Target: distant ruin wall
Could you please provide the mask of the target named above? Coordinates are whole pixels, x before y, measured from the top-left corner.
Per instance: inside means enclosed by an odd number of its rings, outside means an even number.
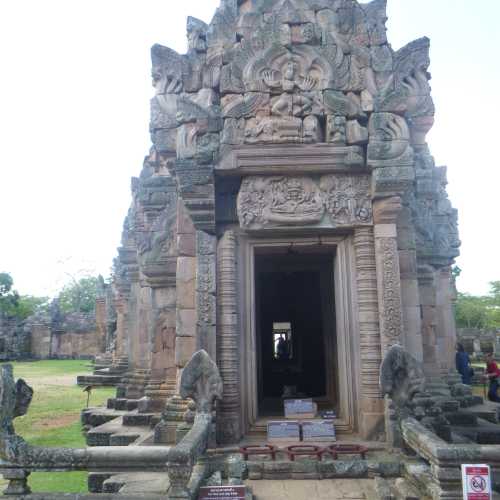
[[[30,356],[30,335],[24,331],[23,325],[18,325],[16,321],[12,318],[8,318],[0,314],[0,361],[21,359]]]
[[[86,358],[95,356],[104,353],[106,346],[106,331],[99,327],[94,314],[71,313],[73,314],[63,315],[60,322],[55,326],[49,316],[34,316],[29,318],[24,322],[19,323],[12,318],[0,320],[0,360],[64,358]]]
[[[480,357],[486,353],[491,352],[495,353],[496,357],[500,357],[500,330],[485,330],[470,328],[459,328],[457,331],[457,341],[463,345],[465,350],[471,355]]]

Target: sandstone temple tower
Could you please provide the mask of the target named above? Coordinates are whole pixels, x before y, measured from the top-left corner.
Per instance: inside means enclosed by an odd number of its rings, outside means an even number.
[[[429,88],[429,39],[421,38],[395,52],[386,39],[386,0],[359,3],[355,0],[223,0],[209,26],[194,18],[188,18],[189,53],[182,55],[157,44],[152,49],[154,96],[151,102],[151,149],[139,178],[132,181],[133,200],[124,228],[114,279],[117,325],[115,359],[128,358],[129,370],[118,391],[121,398],[140,400],[139,410],[175,415],[176,406],[181,420],[185,408],[177,394],[180,373],[194,352],[204,348],[217,363],[224,383],[222,402],[217,407],[217,438],[220,443],[235,443],[273,416],[285,391],[313,397],[321,409],[336,409],[338,432],[371,438],[383,430],[385,408],[379,387],[380,364],[390,345],[401,344],[423,364],[427,376],[438,376],[452,369],[455,337],[452,303],[454,290],[450,270],[458,251],[457,213],[446,196],[446,167],[436,167],[425,140],[434,122],[434,107]]]

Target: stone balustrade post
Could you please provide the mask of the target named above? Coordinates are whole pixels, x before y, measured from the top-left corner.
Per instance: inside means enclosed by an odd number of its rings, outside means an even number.
[[[28,484],[28,478],[31,472],[20,469],[5,469],[0,471],[4,478],[8,483],[7,488],[3,491],[4,495],[9,496],[19,496],[31,494],[31,490]]]

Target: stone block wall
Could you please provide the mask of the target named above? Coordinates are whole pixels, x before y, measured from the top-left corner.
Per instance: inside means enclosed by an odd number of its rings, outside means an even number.
[[[463,345],[468,354],[478,358],[480,358],[486,353],[491,352],[495,353],[497,359],[500,355],[500,330],[493,330],[489,331],[485,330],[469,328],[459,328],[457,331],[457,341]]]
[[[23,324],[19,324],[12,318],[8,318],[0,315],[0,361],[22,359],[28,357],[30,352],[30,337],[25,330]]]

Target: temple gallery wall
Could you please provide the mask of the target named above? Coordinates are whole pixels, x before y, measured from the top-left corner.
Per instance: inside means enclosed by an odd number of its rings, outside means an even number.
[[[150,127],[152,145],[139,176],[132,179],[132,203],[125,219],[112,285],[99,307],[113,313],[103,329],[106,354],[100,358],[95,374],[78,382],[86,384],[117,384],[116,396],[104,407],[82,413],[89,449],[52,452],[27,445],[14,432],[10,421],[27,409],[29,392],[6,368],[0,376],[0,412],[6,428],[0,434],[0,452],[13,488],[24,492],[27,474],[34,470],[91,470],[90,491],[125,491],[133,480],[119,473],[168,471],[168,482],[158,489],[169,498],[195,498],[200,485],[214,473],[235,485],[245,477],[289,479],[351,477],[404,477],[426,492],[415,498],[461,499],[460,462],[491,463],[499,483],[500,458],[491,443],[500,443],[499,413],[461,383],[454,369],[456,333],[452,310],[455,292],[451,269],[460,249],[456,212],[447,196],[447,168],[436,165],[425,139],[435,120],[430,84],[429,38],[420,38],[395,51],[386,39],[386,0],[222,0],[209,25],[191,16],[187,21],[188,52],[183,55],[158,44],[151,49],[153,86]],[[312,398],[318,409],[332,412],[339,440],[359,439],[392,450],[412,449],[420,459],[418,463],[398,459],[389,465],[362,460],[342,465],[320,462],[305,471],[301,464],[246,462],[224,452],[244,440],[266,441],[266,423],[282,416],[284,398]],[[392,498],[379,478],[380,498]]]

